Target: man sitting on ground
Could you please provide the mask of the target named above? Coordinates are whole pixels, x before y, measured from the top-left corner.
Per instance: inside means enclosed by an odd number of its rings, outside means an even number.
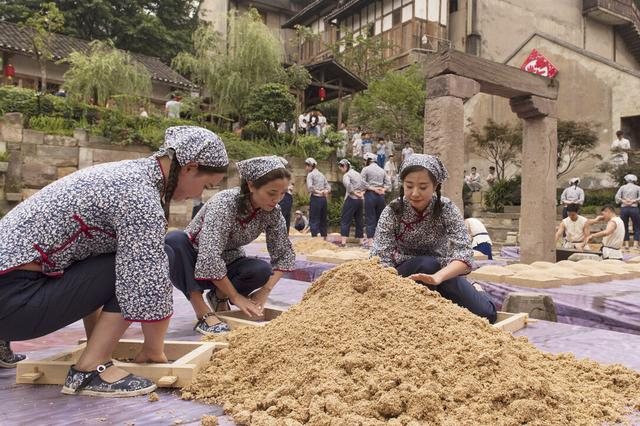
[[[589,249],[588,245],[584,244],[586,239],[590,233],[590,228],[587,218],[579,214],[579,205],[575,204],[569,204],[567,208],[568,217],[561,221],[555,236],[556,242],[564,236],[562,243],[562,248],[569,249]]]

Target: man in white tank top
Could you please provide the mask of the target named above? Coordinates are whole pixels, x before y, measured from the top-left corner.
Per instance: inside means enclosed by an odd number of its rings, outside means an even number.
[[[616,216],[615,208],[611,206],[604,206],[600,215],[594,219],[588,221],[589,224],[600,222],[606,222],[607,225],[605,230],[589,235],[585,241],[588,242],[592,238],[602,237],[602,255],[603,259],[612,259],[623,260],[622,247],[624,239],[624,225],[620,217]]]
[[[571,204],[566,207],[568,216],[561,221],[555,236],[557,242],[563,235],[562,248],[569,249],[584,249],[588,250],[589,246],[585,244],[585,239],[590,235],[590,227],[588,223],[588,219],[578,214],[579,210],[579,205],[575,204]]]

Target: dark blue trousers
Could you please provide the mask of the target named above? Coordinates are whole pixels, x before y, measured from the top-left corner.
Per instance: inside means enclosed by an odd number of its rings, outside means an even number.
[[[0,339],[10,341],[28,340],[49,334],[81,319],[101,308],[106,312],[121,312],[120,307],[116,298],[115,281],[115,253],[87,258],[73,264],[59,277],[50,277],[39,272],[16,270],[0,275]],[[165,247],[170,261],[172,260],[172,252],[170,248]]]
[[[488,319],[490,323],[495,323],[497,318],[497,314],[495,306],[486,292],[478,292],[469,282],[466,278],[460,276],[445,281],[437,286],[426,286],[430,289],[439,293],[445,298],[481,317]],[[418,273],[432,274],[441,269],[439,264],[435,258],[428,256],[419,256],[401,263],[396,268],[399,274],[405,277]]]
[[[493,260],[492,255],[492,245],[487,242],[483,242],[472,248],[477,251],[478,251],[488,256],[488,260]]]
[[[374,237],[378,221],[381,214],[385,207],[385,201],[384,196],[371,191],[365,191],[365,218],[367,237],[372,238]]]
[[[186,233],[182,231],[171,231],[165,238],[165,244],[172,248],[174,252],[174,260],[171,270],[171,276],[174,286],[185,294],[189,299],[189,292],[196,291],[213,290],[216,286],[209,280],[196,280],[194,276],[195,265],[197,260],[197,253]],[[272,274],[272,269],[269,263],[259,259],[243,257],[227,264],[227,276],[237,291],[245,297],[265,284]]]
[[[350,197],[347,197],[344,202],[341,215],[341,230],[340,232],[341,236],[348,237],[349,235],[351,223],[355,218],[355,238],[363,238],[363,203],[362,199],[354,199]]]
[[[293,205],[293,195],[287,192],[279,203],[284,220],[285,218],[287,232],[289,232],[291,220],[291,213]]]
[[[327,237],[327,201],[326,197],[322,197],[311,195],[310,199],[309,222],[311,234],[314,237],[319,234],[323,237]]]
[[[640,211],[638,207],[633,207],[629,206],[627,207],[622,207],[621,210],[620,216],[624,224],[625,234],[624,241],[629,241],[630,239],[629,231],[628,227],[630,218],[633,225],[633,233],[635,242],[640,240]]]

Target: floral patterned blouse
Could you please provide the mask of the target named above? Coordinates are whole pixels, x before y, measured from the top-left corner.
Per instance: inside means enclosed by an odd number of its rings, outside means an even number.
[[[467,264],[471,270],[473,252],[470,246],[470,239],[465,227],[463,218],[457,207],[447,198],[441,197],[442,211],[439,219],[434,220],[432,213],[436,198],[434,196],[433,200],[422,214],[418,213],[407,200],[403,198],[403,207],[401,216],[395,213],[390,205],[383,210],[378,223],[373,245],[370,251],[370,256],[378,256],[385,265],[395,267],[405,261],[418,256],[431,256],[436,258],[442,269],[455,259]]]
[[[115,252],[116,296],[125,319],[132,321],[159,321],[172,315],[172,284],[170,280],[168,259],[164,249],[164,237],[167,226],[160,199],[165,182],[160,164],[156,158],[135,159],[94,166],[76,172],[50,184],[18,205],[0,220],[0,275],[28,263],[35,262],[41,265],[43,274],[60,277],[69,266],[89,257]]]
[[[208,201],[185,229],[198,253],[195,269],[195,278],[199,280],[221,280],[227,275],[226,265],[239,258],[246,256],[243,246],[253,242],[261,233],[265,231],[267,248],[271,258],[272,267],[276,270],[287,271],[293,270],[295,262],[295,253],[288,237],[285,220],[278,205],[271,212],[255,209],[245,217],[239,217],[238,208],[240,201],[240,187],[219,192]]]

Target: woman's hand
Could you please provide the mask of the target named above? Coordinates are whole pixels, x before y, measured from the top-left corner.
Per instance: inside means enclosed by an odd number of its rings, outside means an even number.
[[[409,276],[408,278],[412,279],[412,280],[420,282],[427,285],[436,286],[442,283],[442,280],[435,274],[431,274],[417,273],[419,274],[414,274]]]
[[[150,352],[143,347],[143,348],[135,357],[133,361],[135,363],[168,363],[168,360],[164,352],[156,353],[155,354]]]
[[[263,309],[266,304],[269,295],[271,291],[271,289],[264,286],[262,287],[256,291],[250,296],[252,301],[260,308]]]
[[[238,294],[230,301],[243,312],[251,318],[258,317],[263,314],[263,308],[257,305],[254,301],[243,296]]]

